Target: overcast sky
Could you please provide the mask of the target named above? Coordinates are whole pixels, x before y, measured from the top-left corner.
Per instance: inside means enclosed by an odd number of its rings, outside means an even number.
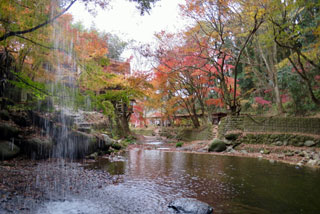
[[[111,0],[111,8],[103,11],[99,9],[97,11],[97,15],[94,17],[88,13],[80,3],[77,3],[71,7],[70,11],[74,17],[74,21],[81,21],[88,29],[91,26],[95,26],[98,30],[112,33],[117,35],[125,41],[134,40],[141,43],[149,43],[154,42],[154,33],[165,29],[168,32],[175,32],[180,31],[183,27],[185,22],[181,18],[179,15],[179,8],[178,4],[182,4],[185,0],[160,0],[151,11],[150,14],[145,14],[144,16],[140,16],[140,12],[136,7],[136,3],[131,3],[127,0]],[[124,57],[129,57],[133,53],[127,50],[124,54]],[[138,62],[133,62],[132,68],[138,69],[140,65],[137,65]]]

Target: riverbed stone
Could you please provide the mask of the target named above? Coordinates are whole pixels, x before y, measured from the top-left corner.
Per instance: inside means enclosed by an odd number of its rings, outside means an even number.
[[[98,152],[95,152],[91,154],[87,157],[90,159],[97,159],[99,155],[98,156]]]
[[[182,214],[212,214],[213,212],[213,208],[209,205],[206,203],[205,203],[193,198],[180,198],[174,200],[169,203],[168,207],[172,209],[177,213]]]
[[[20,148],[13,143],[9,141],[0,141],[0,160],[7,160],[15,157],[19,154],[20,150]]]
[[[226,145],[224,141],[218,139],[214,139],[212,143],[210,145],[208,151],[211,152],[221,152],[226,150],[227,149]]]
[[[316,145],[316,143],[315,142],[311,140],[307,140],[306,142],[305,140],[304,146],[311,147]]]
[[[110,147],[112,144],[116,143],[116,140],[115,140],[111,138],[106,134],[102,134],[104,141],[105,145]]]
[[[315,166],[320,165],[320,161],[311,159],[307,162],[307,165],[311,166]]]

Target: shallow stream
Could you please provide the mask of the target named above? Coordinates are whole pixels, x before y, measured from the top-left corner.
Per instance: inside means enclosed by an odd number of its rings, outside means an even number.
[[[102,159],[89,167],[116,175],[122,175],[123,181],[118,184],[102,186],[98,188],[85,191],[76,196],[71,196],[63,201],[48,202],[38,210],[38,214],[49,213],[55,214],[62,213],[81,214],[94,213],[127,214],[132,213],[136,214],[141,213],[151,214],[158,213],[172,213],[167,208],[167,204],[172,200],[178,197],[192,197],[208,203],[214,208],[214,213],[233,214],[273,214],[318,213],[320,209],[320,171],[307,168],[301,168],[290,165],[249,158],[218,156],[207,154],[199,154],[175,152],[165,152],[158,150],[131,149],[127,154],[124,161],[110,162],[106,159]]]

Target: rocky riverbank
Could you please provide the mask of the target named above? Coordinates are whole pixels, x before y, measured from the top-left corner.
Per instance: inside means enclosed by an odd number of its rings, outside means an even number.
[[[253,158],[266,159],[272,162],[276,161],[299,166],[299,167],[304,166],[318,168],[320,168],[320,148],[310,144],[309,146],[300,146],[300,147],[289,145],[275,145],[259,144],[233,143],[229,141],[224,141],[218,140],[224,145],[215,150],[209,151],[213,141],[211,140],[200,140],[188,142],[167,140],[167,138],[158,136],[147,136],[144,138],[140,137],[138,144],[130,145],[129,148],[139,147],[145,149],[161,149],[167,152],[185,152],[205,154],[221,155],[230,156],[249,157]],[[151,141],[159,142],[163,142],[163,144],[159,145],[150,144]]]
[[[217,155],[235,156],[257,158],[270,160],[270,162],[278,161],[285,163],[300,166],[298,167],[304,166],[320,168],[320,148],[314,147],[306,147],[284,146],[279,146],[256,144],[241,144],[235,147],[227,146],[226,149],[220,152],[216,151],[210,152],[208,150],[212,141],[193,141],[183,143],[181,147],[175,147],[176,144],[169,144],[167,151],[189,152],[196,153],[203,153]]]

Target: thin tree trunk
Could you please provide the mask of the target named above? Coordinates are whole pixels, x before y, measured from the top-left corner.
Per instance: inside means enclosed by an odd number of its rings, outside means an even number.
[[[282,114],[284,111],[282,104],[279,88],[278,83],[278,77],[276,69],[274,65],[274,63],[268,61],[265,55],[262,50],[260,43],[258,41],[258,46],[260,54],[266,66],[268,72],[269,78],[272,81],[273,85],[273,90],[275,97],[277,109],[278,114]]]

